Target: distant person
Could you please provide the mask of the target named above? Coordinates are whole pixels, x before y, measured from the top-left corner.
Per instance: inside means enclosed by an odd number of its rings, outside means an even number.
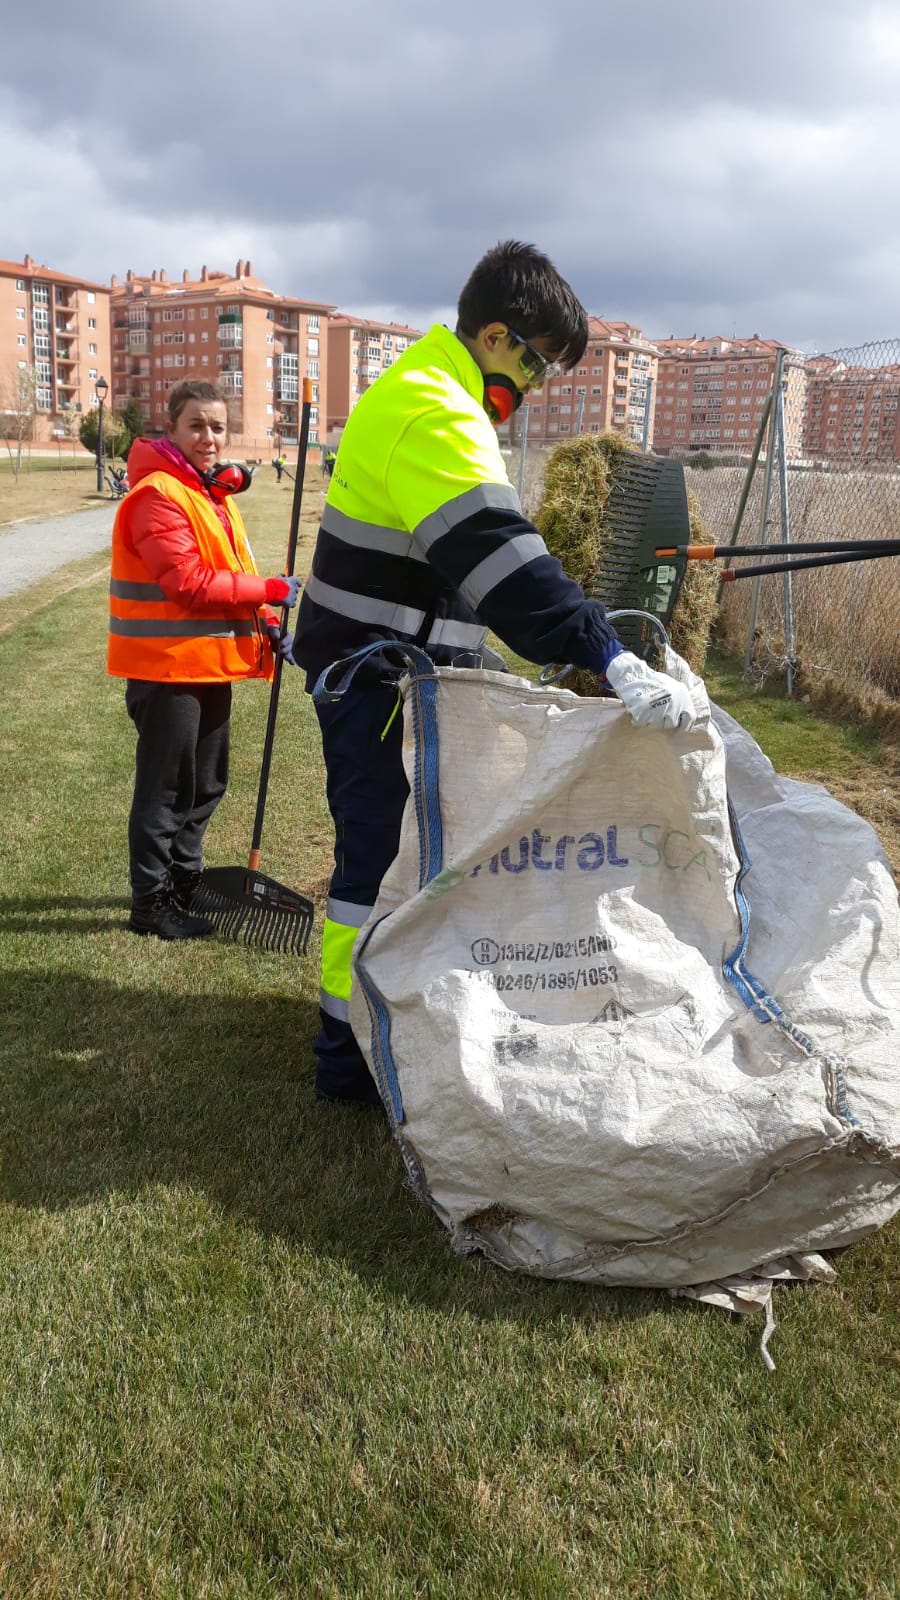
[[[228,437],[226,401],[220,388],[206,381],[186,381],[169,393],[167,436],[161,440],[136,439],[127,458],[131,489],[117,512],[113,528],[108,655],[108,673],[126,679],[125,703],[137,730],[136,775],[128,829],[132,901],[129,928],[136,934],[176,940],[203,938],[213,931],[210,921],[190,914],[190,906],[201,872],[204,833],[228,783],[232,681],[245,678],[271,679],[282,616],[268,607],[297,603],[299,578],[259,577],[234,496],[250,485],[250,474],[244,467],[219,461]],[[283,653],[290,651],[291,635],[285,634]]]
[[[548,258],[530,245],[512,241],[496,246],[476,265],[459,298],[456,331],[438,325],[411,347],[359,398],[343,433],[297,621],[294,653],[311,689],[324,667],[365,647],[396,639],[423,647],[438,665],[480,665],[488,627],[529,662],[571,662],[607,680],[637,723],[659,729],[691,728],[695,715],[687,688],[622,648],[599,601],[588,599],[549,553],[537,528],[523,517],[494,432],[545,379],[580,362],[588,341],[587,313]],[[382,877],[396,855],[408,788],[401,759],[402,727],[389,661],[377,650],[363,665],[339,703],[318,705],[330,806],[335,826],[335,862],[322,941],[320,1028],[315,1044],[317,1094],[327,1100],[376,1100],[377,1091],[350,1027],[351,952],[356,934],[374,905]]]
[[[325,476],[329,479],[332,477],[337,457],[337,451],[333,449],[327,449],[324,456],[323,467]]]
[[[280,484],[286,464],[286,458],[284,454],[279,454],[273,460],[272,464],[276,472],[276,481]]]

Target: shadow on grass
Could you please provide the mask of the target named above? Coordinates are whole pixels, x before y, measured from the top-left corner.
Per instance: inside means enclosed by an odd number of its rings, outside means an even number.
[[[8,898],[0,901],[0,933],[72,934],[107,933],[119,929],[126,918],[130,907],[130,900],[125,897],[88,897],[58,895],[44,898]]]
[[[8,1020],[0,1046],[0,1195],[7,1204],[55,1210],[115,1195],[117,1203],[156,1185],[202,1190],[222,1211],[305,1252],[342,1261],[381,1291],[406,1302],[465,1311],[482,1318],[523,1317],[545,1324],[560,1318],[594,1324],[641,1318],[673,1304],[665,1294],[595,1289],[578,1284],[552,1284],[502,1272],[478,1258],[454,1256],[442,1226],[409,1190],[389,1128],[379,1109],[327,1106],[316,1102],[310,1044],[319,1023],[314,1001],[276,996],[181,995],[125,986],[79,974],[22,972],[0,977],[0,1007]]]

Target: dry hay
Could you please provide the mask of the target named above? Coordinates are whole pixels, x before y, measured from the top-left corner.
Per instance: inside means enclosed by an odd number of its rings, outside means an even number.
[[[558,445],[546,458],[542,499],[534,519],[551,553],[558,559],[567,575],[589,590],[597,572],[604,541],[604,513],[614,484],[617,462],[625,453],[640,453],[637,445],[617,432],[586,434]],[[699,675],[704,667],[716,605],[718,582],[713,566],[701,563],[690,563],[667,630],[673,647]],[[688,490],[691,542],[710,542],[693,492]],[[594,675],[577,669],[566,676],[564,685],[583,695],[598,692]]]

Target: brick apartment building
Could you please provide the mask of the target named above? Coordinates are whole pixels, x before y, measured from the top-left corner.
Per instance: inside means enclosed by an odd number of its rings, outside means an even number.
[[[654,411],[653,448],[660,455],[679,454],[702,450],[712,453],[750,455],[766,401],[772,385],[779,342],[754,335],[751,339],[729,340],[722,338],[658,339],[654,341],[659,357]],[[806,360],[800,352],[788,349],[785,364],[785,434],[787,459],[797,459],[803,456],[807,381]]]
[[[422,332],[406,325],[381,322],[340,314],[329,317],[327,331],[329,375],[327,421],[328,437],[338,434],[360,396],[405,349],[422,337]]]
[[[893,365],[877,368],[850,366],[829,357],[812,357],[807,360],[808,389],[804,443],[805,455],[812,460],[868,463],[900,460],[900,367]]]
[[[140,277],[129,270],[123,283],[111,278],[112,340],[111,401],[121,411],[131,396],[137,400],[150,435],[164,430],[166,398],[170,386],[189,377],[221,383],[229,398],[232,447],[248,456],[266,459],[281,448],[288,453],[298,438],[301,385],[306,376],[313,381],[313,407],[310,424],[310,445],[320,444],[321,420],[326,413],[328,373],[326,327],[332,305],[277,295],[252,273],[251,262],[238,260],[233,274],[203,268],[195,280],[185,270],[180,281],[171,282],[164,270]]]
[[[18,430],[18,418],[27,403],[32,414],[23,425],[22,437],[44,444],[77,431],[77,415],[97,405],[94,385],[98,377],[107,375],[110,364],[110,291],[103,286],[35,264],[28,254],[22,262],[0,261],[0,427],[4,433]],[[28,376],[33,369],[35,382],[29,385]]]
[[[643,441],[646,415],[656,376],[657,357],[655,348],[634,325],[589,316],[589,343],[582,362],[572,371],[562,374],[528,399],[528,443],[550,444],[579,433],[620,432],[639,442]],[[500,434],[517,439],[522,416],[521,410]],[[652,413],[649,424],[649,444],[653,442]]]

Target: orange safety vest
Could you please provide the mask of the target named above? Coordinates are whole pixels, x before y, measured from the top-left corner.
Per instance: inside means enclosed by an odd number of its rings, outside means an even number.
[[[223,502],[234,535],[234,549],[211,503],[166,471],[156,471],[141,480],[121,504],[113,524],[107,667],[109,675],[161,682],[219,682],[251,677],[272,678],[274,668],[272,653],[265,638],[256,607],[248,604],[233,608],[226,617],[198,609],[188,609],[170,601],[132,549],[128,533],[141,509],[143,489],[152,487],[182,510],[196,537],[202,562],[217,570],[257,572],[240,513],[230,500]]]

